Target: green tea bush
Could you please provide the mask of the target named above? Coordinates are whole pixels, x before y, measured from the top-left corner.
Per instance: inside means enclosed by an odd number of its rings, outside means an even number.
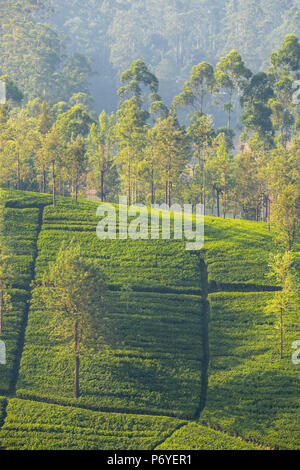
[[[29,208],[18,209],[7,207],[4,212],[4,234],[9,239],[12,256],[10,262],[13,267],[8,292],[11,298],[11,307],[4,312],[3,327],[3,333],[0,339],[5,342],[7,354],[7,365],[0,365],[0,389],[2,393],[10,391],[17,371],[16,370],[18,359],[21,353],[20,348],[20,342],[28,308],[28,301],[30,297],[30,284],[34,275],[34,263],[36,252],[36,244],[39,227],[39,209]]]
[[[230,286],[232,290],[237,289],[238,291],[249,284],[254,291],[256,286],[269,286],[273,284],[266,276],[270,253],[274,248],[274,233],[268,231],[267,224],[254,222],[228,219],[225,220],[211,217],[207,217],[205,221],[205,259],[208,271],[208,280],[212,288],[222,290],[223,285]]]
[[[31,309],[26,334],[26,338],[17,390],[18,396],[41,399],[68,404],[77,403],[94,409],[151,413],[185,417],[193,417],[200,400],[202,357],[202,300],[195,296],[131,292],[128,300],[122,292],[110,292],[110,309],[107,315],[107,322],[116,339],[116,344],[112,347],[102,347],[97,351],[83,356],[81,362],[81,387],[82,395],[77,402],[73,400],[73,352],[68,344],[50,339],[49,312]]]
[[[206,407],[201,417],[201,422],[208,425],[268,446],[295,449],[300,449],[299,406],[299,366],[292,363],[292,343],[300,337],[298,311],[290,312],[284,319],[284,359],[280,361],[278,319],[273,315],[265,313],[265,308],[273,293],[218,293],[210,296],[211,307],[209,329],[210,359],[208,389]]]
[[[190,423],[175,431],[172,435],[156,448],[156,450],[236,450],[260,450],[260,448],[248,442],[246,442],[238,438],[230,436],[225,434],[199,425],[195,423]]]
[[[7,415],[4,426],[0,431],[0,441],[6,450],[67,450],[151,450],[162,441],[184,422],[172,418],[96,412],[82,409],[11,399],[7,408]]]

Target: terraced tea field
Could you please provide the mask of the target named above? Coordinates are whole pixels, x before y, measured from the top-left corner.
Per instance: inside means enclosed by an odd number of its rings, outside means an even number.
[[[280,360],[279,345],[279,333],[276,327],[277,320],[273,315],[265,313],[264,308],[272,294],[263,292],[257,293],[219,293],[210,295],[211,308],[210,313],[209,338],[210,358],[208,388],[206,406],[201,416],[201,422],[217,429],[225,430],[231,434],[274,447],[291,448],[298,449],[300,441],[299,410],[299,369],[291,360],[293,341],[300,336],[299,312],[295,311],[285,319],[284,360]]]
[[[186,423],[182,421],[164,417],[129,415],[131,414],[103,413],[80,409],[15,399],[11,399],[7,408],[7,416],[2,433],[2,439],[7,449],[16,449],[25,450],[29,448],[33,450],[41,450],[45,449],[54,450],[66,449],[73,450],[94,450],[98,449],[107,450],[113,449],[118,450],[150,450],[163,441],[179,427]]]
[[[0,390],[4,398],[0,400],[0,446],[9,449],[227,449],[300,448],[299,424],[299,368],[291,363],[290,343],[299,338],[299,318],[296,310],[286,323],[286,358],[278,361],[276,318],[263,312],[275,287],[265,276],[273,235],[264,224],[207,218],[205,246],[201,252],[186,252],[183,241],[169,240],[99,240],[96,235],[96,203],[82,201],[77,205],[69,199],[59,198],[57,207],[53,208],[48,197],[24,192],[5,192],[7,234],[14,239],[15,278],[11,291],[14,307],[6,316],[3,338],[8,347],[8,364],[0,367]],[[82,357],[81,396],[76,401],[73,397],[73,355],[69,343],[50,338],[50,314],[35,303],[42,275],[56,256],[62,242],[73,238],[80,242],[84,255],[97,261],[105,273],[109,287],[109,308],[106,319],[115,337],[114,342],[94,352],[88,352]]]

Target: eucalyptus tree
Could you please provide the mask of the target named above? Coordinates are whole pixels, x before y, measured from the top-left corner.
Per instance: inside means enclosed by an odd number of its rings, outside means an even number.
[[[295,116],[297,109],[297,105],[294,101],[295,89],[295,79],[299,78],[300,64],[300,46],[299,39],[294,35],[288,35],[285,38],[280,49],[270,55],[270,65],[269,72],[273,82],[275,96],[270,101],[270,106],[272,110],[273,123],[275,128],[279,131],[282,144],[286,146],[292,135],[293,129],[295,122]]]
[[[40,144],[35,154],[35,165],[38,173],[40,173],[41,179],[41,185],[40,183],[41,190],[44,194],[46,192],[47,184],[47,158],[45,158],[45,153],[41,149],[41,141],[45,135],[47,135],[50,131],[54,122],[54,118],[52,109],[45,100],[40,104],[40,110],[37,119],[37,130],[38,136],[40,140]]]
[[[171,109],[168,117],[164,119],[158,119],[153,130],[154,133],[152,142],[153,150],[157,155],[159,160],[159,165],[162,172],[161,179],[164,183],[165,189],[165,201],[167,205],[171,206],[174,188],[178,182],[192,154],[191,149],[191,142],[185,131],[185,128],[179,124],[175,110]]]
[[[97,181],[101,196],[101,201],[104,202],[105,198],[105,190],[106,184],[105,177],[112,170],[114,154],[113,156],[114,144],[114,132],[115,118],[114,114],[109,116],[105,111],[102,111],[99,117],[99,124],[92,124],[89,135],[87,139],[87,150],[90,163],[93,169],[93,178]]]
[[[244,89],[245,89],[252,74],[250,70],[245,65],[240,54],[236,50],[232,50],[229,54],[221,58],[216,67],[215,77],[216,83],[216,88],[217,92],[221,93],[223,92],[228,97],[228,101],[224,104],[223,109],[228,115],[228,120],[227,124],[228,128],[231,128],[231,118],[234,107],[234,99],[235,93],[241,94]]]
[[[173,105],[177,107],[186,107],[190,106],[194,108],[199,110],[201,115],[204,113],[205,104],[205,100],[207,96],[213,92],[215,85],[215,78],[214,69],[212,65],[206,62],[202,62],[197,65],[193,66],[190,77],[189,81],[185,82],[182,92],[174,98]]]
[[[87,137],[89,133],[91,126],[94,122],[88,113],[79,106],[76,105],[64,112],[58,115],[56,121],[56,126],[60,131],[66,140],[68,141],[78,136]]]
[[[118,89],[118,94],[123,101],[134,97],[141,108],[145,108],[144,117],[145,123],[150,116],[149,112],[152,102],[157,103],[162,101],[160,96],[158,95],[159,83],[157,78],[149,69],[145,62],[139,59],[133,62],[129,68],[121,74],[121,82],[122,86]]]
[[[246,87],[240,100],[243,111],[241,118],[242,123],[244,124],[246,133],[258,133],[261,139],[271,142],[274,131],[271,117],[272,111],[269,105],[270,100],[275,96],[270,77],[264,72],[259,72],[252,77],[249,83]]]
[[[41,285],[35,291],[34,303],[47,309],[51,314],[51,338],[69,341],[73,349],[74,357],[74,396],[77,400],[80,395],[80,358],[91,348],[96,349],[103,340],[103,336],[107,339],[108,328],[105,322],[105,315],[108,303],[108,293],[103,272],[95,262],[83,256],[81,247],[72,240],[69,245],[63,243],[60,249],[55,262],[50,265],[48,271],[44,274]]]
[[[217,206],[217,216],[220,217],[220,203],[221,201],[223,218],[225,218],[228,207],[229,198],[232,188],[234,180],[234,162],[231,153],[228,151],[225,134],[221,133],[213,140],[212,145],[211,153],[206,165],[207,165],[207,171],[208,185],[215,191]]]
[[[64,152],[66,148],[67,143],[64,135],[59,127],[55,124],[47,134],[42,138],[41,143],[41,156],[44,160],[50,169],[51,178],[52,182],[52,192],[53,206],[57,205],[56,204],[56,196],[57,188],[56,184],[58,167],[62,164],[62,160]]]
[[[152,104],[160,102],[160,98],[158,94],[159,83],[156,77],[142,60],[136,60],[131,65],[121,76],[121,86],[118,91],[121,101],[116,117],[115,136],[119,150],[115,161],[121,166],[122,172],[121,178],[123,182],[123,186],[127,186],[127,193],[129,205],[134,199],[137,203],[138,197],[140,165],[143,158],[143,153],[146,143],[146,135],[148,127],[147,121],[150,117],[151,97],[153,98]]]
[[[201,201],[204,207],[204,215],[206,210],[206,194],[207,190],[206,183],[206,164],[210,153],[210,149],[214,135],[213,128],[213,122],[210,116],[203,115],[201,111],[193,114],[190,125],[187,129],[187,134],[191,139],[193,143],[194,149],[193,157],[198,164],[202,174],[201,195]]]
[[[27,184],[33,183],[34,176],[34,156],[38,143],[36,128],[36,120],[26,116],[26,110],[18,110],[15,114],[10,117],[6,124],[4,132],[2,136],[3,155],[9,163],[12,180],[9,182],[14,185],[18,190],[25,189]]]
[[[236,182],[235,195],[239,204],[240,204],[246,217],[247,218],[259,221],[262,213],[264,221],[269,220],[270,212],[270,198],[271,194],[269,186],[267,183],[268,179],[268,163],[270,156],[270,151],[265,145],[259,133],[254,133],[244,147],[242,153],[236,157]]]
[[[279,144],[270,154],[266,169],[268,190],[270,194],[272,202],[271,221],[276,227],[278,234],[277,239],[285,250],[292,250],[295,242],[300,232],[300,137],[295,137],[289,149]]]
[[[78,194],[80,186],[82,179],[86,173],[88,160],[86,153],[86,144],[83,138],[79,134],[76,138],[72,138],[70,142],[67,143],[66,152],[66,156],[64,164],[68,169],[68,173],[71,180],[76,204],[78,201]]]
[[[269,271],[267,274],[269,278],[274,278],[281,290],[276,293],[273,298],[268,304],[266,308],[267,313],[270,313],[279,316],[280,342],[280,358],[284,359],[284,315],[297,308],[300,298],[299,285],[298,287],[294,265],[294,257],[291,251],[286,251],[282,253],[272,254],[269,263]]]
[[[124,101],[118,110],[116,116],[116,124],[114,128],[114,134],[118,150],[115,161],[120,167],[121,179],[124,189],[127,188],[128,203],[131,204],[134,199],[137,199],[137,186],[138,166],[140,161],[143,160],[143,151],[146,144],[146,135],[148,127],[145,121],[145,111],[141,109],[139,99],[135,96],[130,99]]]

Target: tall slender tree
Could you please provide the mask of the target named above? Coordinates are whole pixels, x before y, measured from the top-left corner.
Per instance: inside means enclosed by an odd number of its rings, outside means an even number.
[[[104,319],[108,303],[107,290],[104,275],[100,268],[92,261],[83,257],[81,247],[72,240],[69,245],[63,244],[60,249],[55,262],[50,265],[48,272],[44,275],[41,286],[37,289],[34,301],[37,305],[42,305],[51,313],[52,339],[62,339],[71,340],[74,357],[74,396],[77,400],[80,395],[80,358],[88,348],[96,348],[100,341],[107,335],[109,331]]]
[[[293,265],[294,259],[290,250],[283,253],[272,254],[269,265],[270,270],[268,274],[268,278],[275,278],[276,282],[282,289],[276,293],[271,301],[266,308],[267,313],[277,314],[279,317],[280,339],[280,358],[284,359],[284,315],[293,308],[297,308],[297,303],[300,299],[299,294],[299,287],[297,287],[297,283]]]

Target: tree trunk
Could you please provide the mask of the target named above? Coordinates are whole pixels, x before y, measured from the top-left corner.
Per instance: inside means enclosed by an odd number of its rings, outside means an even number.
[[[166,182],[166,199],[165,197],[166,206],[168,203],[168,184],[169,184],[167,180]]]
[[[231,129],[231,110],[229,110],[228,115],[228,124],[227,125],[228,129]]]
[[[128,204],[130,207],[131,203],[131,166],[130,157],[128,154]]]
[[[282,360],[283,358],[283,310],[281,307],[280,312],[280,354]]]
[[[79,182],[79,175],[77,171],[75,182],[75,201],[77,205],[78,202],[78,198]]]
[[[204,159],[203,176],[203,214],[205,217],[206,213],[206,162]]]
[[[45,193],[46,191],[46,172],[44,168],[43,169],[43,185],[42,192]]]
[[[18,154],[17,161],[17,189],[19,190],[21,189],[21,185],[20,168],[20,161],[19,156]]]
[[[268,199],[268,229],[269,233],[271,229],[271,201],[269,197]]]
[[[231,112],[232,112],[231,108],[232,104],[232,100],[233,90],[231,90],[230,93],[229,111],[228,112],[228,129],[231,129]]]
[[[75,188],[75,201],[77,205],[78,202],[78,184],[76,181]]]
[[[78,399],[80,395],[79,382],[79,375],[80,363],[80,359],[78,354],[76,354],[75,359],[75,365],[74,384],[74,395],[75,399]]]
[[[223,206],[223,216],[224,220],[226,218],[227,204],[226,197],[227,199],[226,189],[225,187],[224,191]]]
[[[101,202],[104,202],[104,170],[101,170]]]
[[[53,161],[52,164],[52,171],[53,185],[52,189],[53,197],[53,205],[55,208],[56,204],[56,183],[55,166],[55,161]]]
[[[219,191],[216,192],[217,200],[217,217],[220,217],[220,200]]]
[[[173,182],[169,181],[169,185],[167,186],[169,186],[168,191],[168,203],[170,209],[171,206],[171,193],[172,183]]]
[[[154,185],[154,170],[152,167],[151,180],[151,204],[154,204],[155,202]]]
[[[2,334],[3,326],[3,285],[1,277],[0,279],[0,335]]]
[[[80,361],[78,349],[78,323],[76,320],[74,327],[74,341],[75,361],[74,382],[74,395],[75,399],[78,399],[80,395],[79,379]]]

